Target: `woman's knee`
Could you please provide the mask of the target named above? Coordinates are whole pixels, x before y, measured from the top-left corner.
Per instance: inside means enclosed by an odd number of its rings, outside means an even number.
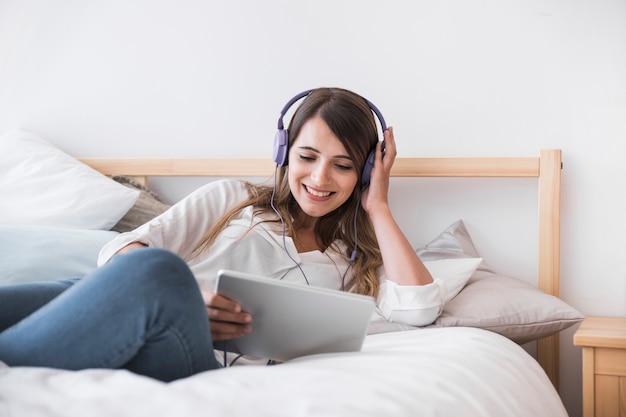
[[[135,284],[142,287],[144,291],[151,287],[161,291],[170,289],[174,287],[178,288],[189,287],[197,290],[198,286],[191,271],[183,259],[177,255],[167,250],[159,248],[144,248],[134,250],[130,252],[116,256],[110,265],[119,271],[119,274],[123,274],[125,279],[130,280]]]

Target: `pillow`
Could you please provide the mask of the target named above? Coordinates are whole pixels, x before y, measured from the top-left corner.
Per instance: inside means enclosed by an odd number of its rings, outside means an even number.
[[[119,221],[122,217],[135,204],[140,192],[119,184],[70,156],[43,139],[31,133],[15,130],[0,136],[0,219],[1,223],[61,227],[77,229],[108,230]]]
[[[130,188],[140,190],[140,195],[136,202],[133,206],[111,230],[119,232],[125,232],[133,230],[156,217],[168,209],[170,205],[164,203],[157,194],[137,182],[129,177],[115,175],[111,177],[113,180]]]
[[[481,257],[476,249],[466,228],[462,220],[459,220],[449,226],[434,239],[423,247],[415,251],[423,262],[428,261],[442,259],[477,258]],[[477,269],[482,270],[492,271],[483,261]]]
[[[444,305],[451,301],[457,296],[477,269],[478,265],[482,262],[482,258],[459,258],[457,259],[443,259],[427,261],[423,262],[426,267],[434,279],[438,279],[443,282],[446,289],[444,300]],[[368,334],[414,329],[415,327],[402,323],[413,321],[414,310],[411,308],[404,310],[400,308],[390,310],[390,321],[383,319],[382,316],[377,317],[370,322],[368,330]],[[405,293],[399,292],[394,294],[393,289],[393,285],[388,283],[386,290],[393,292],[389,295],[399,297],[403,295],[411,297],[413,293]],[[410,300],[402,300],[399,304],[410,303]]]
[[[442,259],[423,262],[426,267],[434,279],[441,279],[446,285],[447,290],[444,299],[444,305],[451,301],[461,291],[477,269],[478,265],[482,262],[482,258],[460,258],[456,259]]]
[[[0,224],[0,266],[0,285],[28,282],[82,277],[88,274],[96,268],[97,257],[102,246],[119,234],[115,232],[96,230],[57,228],[42,226],[14,225]]]
[[[478,327],[498,333],[520,344],[525,343],[554,334],[579,322],[584,318],[581,314],[559,298],[545,293],[525,282],[518,279],[489,272],[480,271],[474,276],[463,290],[445,306],[444,311],[431,327]]]
[[[430,327],[446,327],[457,326],[482,328],[496,332],[520,344],[552,335],[583,320],[584,316],[559,298],[545,293],[532,285],[518,279],[498,274],[482,263],[463,289],[445,305],[441,316]],[[417,250],[418,255],[424,260],[469,258],[479,256],[463,221],[459,220],[444,230],[439,236],[422,248]]]

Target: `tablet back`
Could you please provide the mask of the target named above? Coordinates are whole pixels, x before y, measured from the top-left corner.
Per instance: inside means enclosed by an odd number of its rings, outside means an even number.
[[[220,270],[217,275],[216,292],[239,303],[244,310],[252,314],[252,332],[240,338],[229,340],[226,346],[227,350],[253,356],[283,361],[306,355],[322,353],[356,351],[360,351],[375,305],[374,299],[371,297],[318,287],[306,286],[228,270]]]

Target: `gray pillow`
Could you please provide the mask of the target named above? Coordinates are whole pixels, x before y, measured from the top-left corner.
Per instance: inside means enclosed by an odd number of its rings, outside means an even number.
[[[109,230],[120,232],[130,231],[151,220],[165,211],[172,206],[163,202],[158,195],[129,177],[121,176],[112,176],[111,178],[117,182],[126,186],[140,191],[140,195],[136,202],[126,214]]]
[[[519,279],[483,271],[478,271],[459,294],[446,305],[442,314],[431,327],[451,327],[458,326],[483,328],[500,334],[520,344],[549,336],[580,322],[585,317],[559,298],[549,295]]]

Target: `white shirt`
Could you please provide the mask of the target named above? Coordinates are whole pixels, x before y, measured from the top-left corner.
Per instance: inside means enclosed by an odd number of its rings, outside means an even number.
[[[353,271],[345,259],[332,250],[298,253],[292,239],[284,234],[280,223],[258,223],[263,220],[276,220],[276,215],[272,213],[254,216],[252,206],[246,208],[233,219],[208,250],[195,258],[191,258],[193,247],[207,230],[228,210],[248,197],[245,185],[238,180],[218,180],[210,183],[198,189],[156,218],[130,232],[122,233],[102,248],[97,265],[103,265],[122,248],[131,242],[140,242],[149,246],[168,249],[185,259],[202,289],[213,290],[218,269],[229,269],[305,284],[304,274],[310,285],[340,290],[344,273],[348,270],[345,280],[349,282],[353,276]],[[415,326],[423,326],[432,323],[442,312],[445,286],[438,278],[433,283],[421,286],[402,286],[385,278],[384,268],[380,268],[379,275],[381,282],[377,303],[377,314],[388,320]],[[344,252],[342,243],[336,243],[340,253]]]

